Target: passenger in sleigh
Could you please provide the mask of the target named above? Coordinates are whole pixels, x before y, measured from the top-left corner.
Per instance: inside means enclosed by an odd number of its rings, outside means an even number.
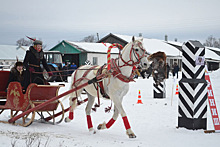
[[[24,76],[23,63],[18,61],[17,61],[14,66],[15,67],[11,68],[8,82],[7,86],[8,88],[9,83],[12,82],[20,82],[22,87],[24,86]]]
[[[49,76],[52,76],[53,74],[49,69],[45,59],[44,54],[42,50],[42,41],[33,39],[28,37],[29,39],[34,40],[33,45],[34,46],[30,46],[29,50],[27,51],[25,56],[24,61],[23,63],[26,70],[25,74],[24,87],[26,90],[30,83],[35,83],[41,85],[46,85],[47,83],[47,82],[44,78],[43,74],[43,70],[40,65],[42,64],[44,68],[47,72]]]

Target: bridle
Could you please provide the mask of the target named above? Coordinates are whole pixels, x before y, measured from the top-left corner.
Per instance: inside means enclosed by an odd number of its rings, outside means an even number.
[[[118,44],[112,44],[109,48],[107,53],[108,53],[107,57],[108,61],[108,68],[107,68],[109,72],[114,77],[116,77],[123,82],[127,82],[126,83],[133,81],[134,72],[131,72],[130,76],[128,77],[122,74],[121,70],[120,68],[125,66],[129,66],[133,68],[136,65],[140,63],[142,58],[145,57],[145,52],[146,52],[142,45],[142,42],[138,41],[139,42],[132,42],[132,44],[131,48],[129,52],[129,60],[127,61],[124,60],[122,55],[127,50],[123,49],[122,53],[120,51],[119,53],[119,57],[115,59],[111,59],[110,56],[110,52],[113,46],[116,46],[120,48],[120,49],[124,48],[120,45]],[[123,63],[123,65],[119,65],[119,60],[120,58]],[[140,49],[141,50],[144,52],[141,54],[139,54]],[[135,47],[137,46],[138,48]],[[136,59],[133,59],[134,58]]]
[[[137,46],[140,47],[137,49],[138,48],[134,48],[134,44],[132,44],[132,45],[129,56],[130,60],[126,61],[124,60],[121,53],[119,54],[119,58],[121,59],[124,64],[118,67],[129,66],[133,66],[140,63],[142,58],[145,57],[145,53],[146,51],[143,47],[141,42],[138,42]],[[143,52],[143,54],[139,54],[138,52],[140,48],[142,50]],[[135,62],[132,58],[132,54],[134,58],[135,56],[136,61]]]

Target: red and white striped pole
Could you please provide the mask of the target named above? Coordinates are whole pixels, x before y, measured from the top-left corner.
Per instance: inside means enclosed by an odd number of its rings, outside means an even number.
[[[208,130],[204,132],[206,133],[215,132],[219,132],[220,134],[220,123],[218,115],[218,113],[215,100],[214,97],[213,91],[210,78],[208,72],[207,68],[206,66],[205,77],[206,82],[207,80],[208,86],[208,100],[210,108],[212,118],[214,127],[215,130]]]
[[[117,43],[115,43],[110,46],[109,47],[107,53],[107,70],[109,71],[111,68],[111,62],[110,64],[111,58],[111,50],[113,47],[117,47],[122,50],[123,48],[123,46]]]

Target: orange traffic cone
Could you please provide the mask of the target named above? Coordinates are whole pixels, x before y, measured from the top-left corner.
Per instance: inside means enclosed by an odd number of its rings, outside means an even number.
[[[143,104],[141,98],[140,90],[139,89],[138,98],[137,104]]]
[[[178,83],[176,87],[176,91],[175,95],[178,95],[179,94],[178,87]]]

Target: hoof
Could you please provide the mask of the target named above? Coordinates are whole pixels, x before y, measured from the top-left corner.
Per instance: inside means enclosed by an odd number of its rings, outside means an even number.
[[[72,120],[68,118],[70,117],[66,117],[64,121],[67,123],[71,121]]]
[[[89,131],[91,134],[96,134],[96,130],[95,130],[92,128],[90,128]]]
[[[102,126],[102,124],[99,124],[97,128],[99,130],[101,130]]]
[[[129,137],[130,138],[136,138],[136,136],[131,129],[128,129],[126,132],[126,133]]]
[[[99,124],[97,128],[98,130],[105,129],[106,129],[106,123],[104,122],[103,124]]]
[[[128,134],[129,138],[136,138],[136,135],[134,134]]]

